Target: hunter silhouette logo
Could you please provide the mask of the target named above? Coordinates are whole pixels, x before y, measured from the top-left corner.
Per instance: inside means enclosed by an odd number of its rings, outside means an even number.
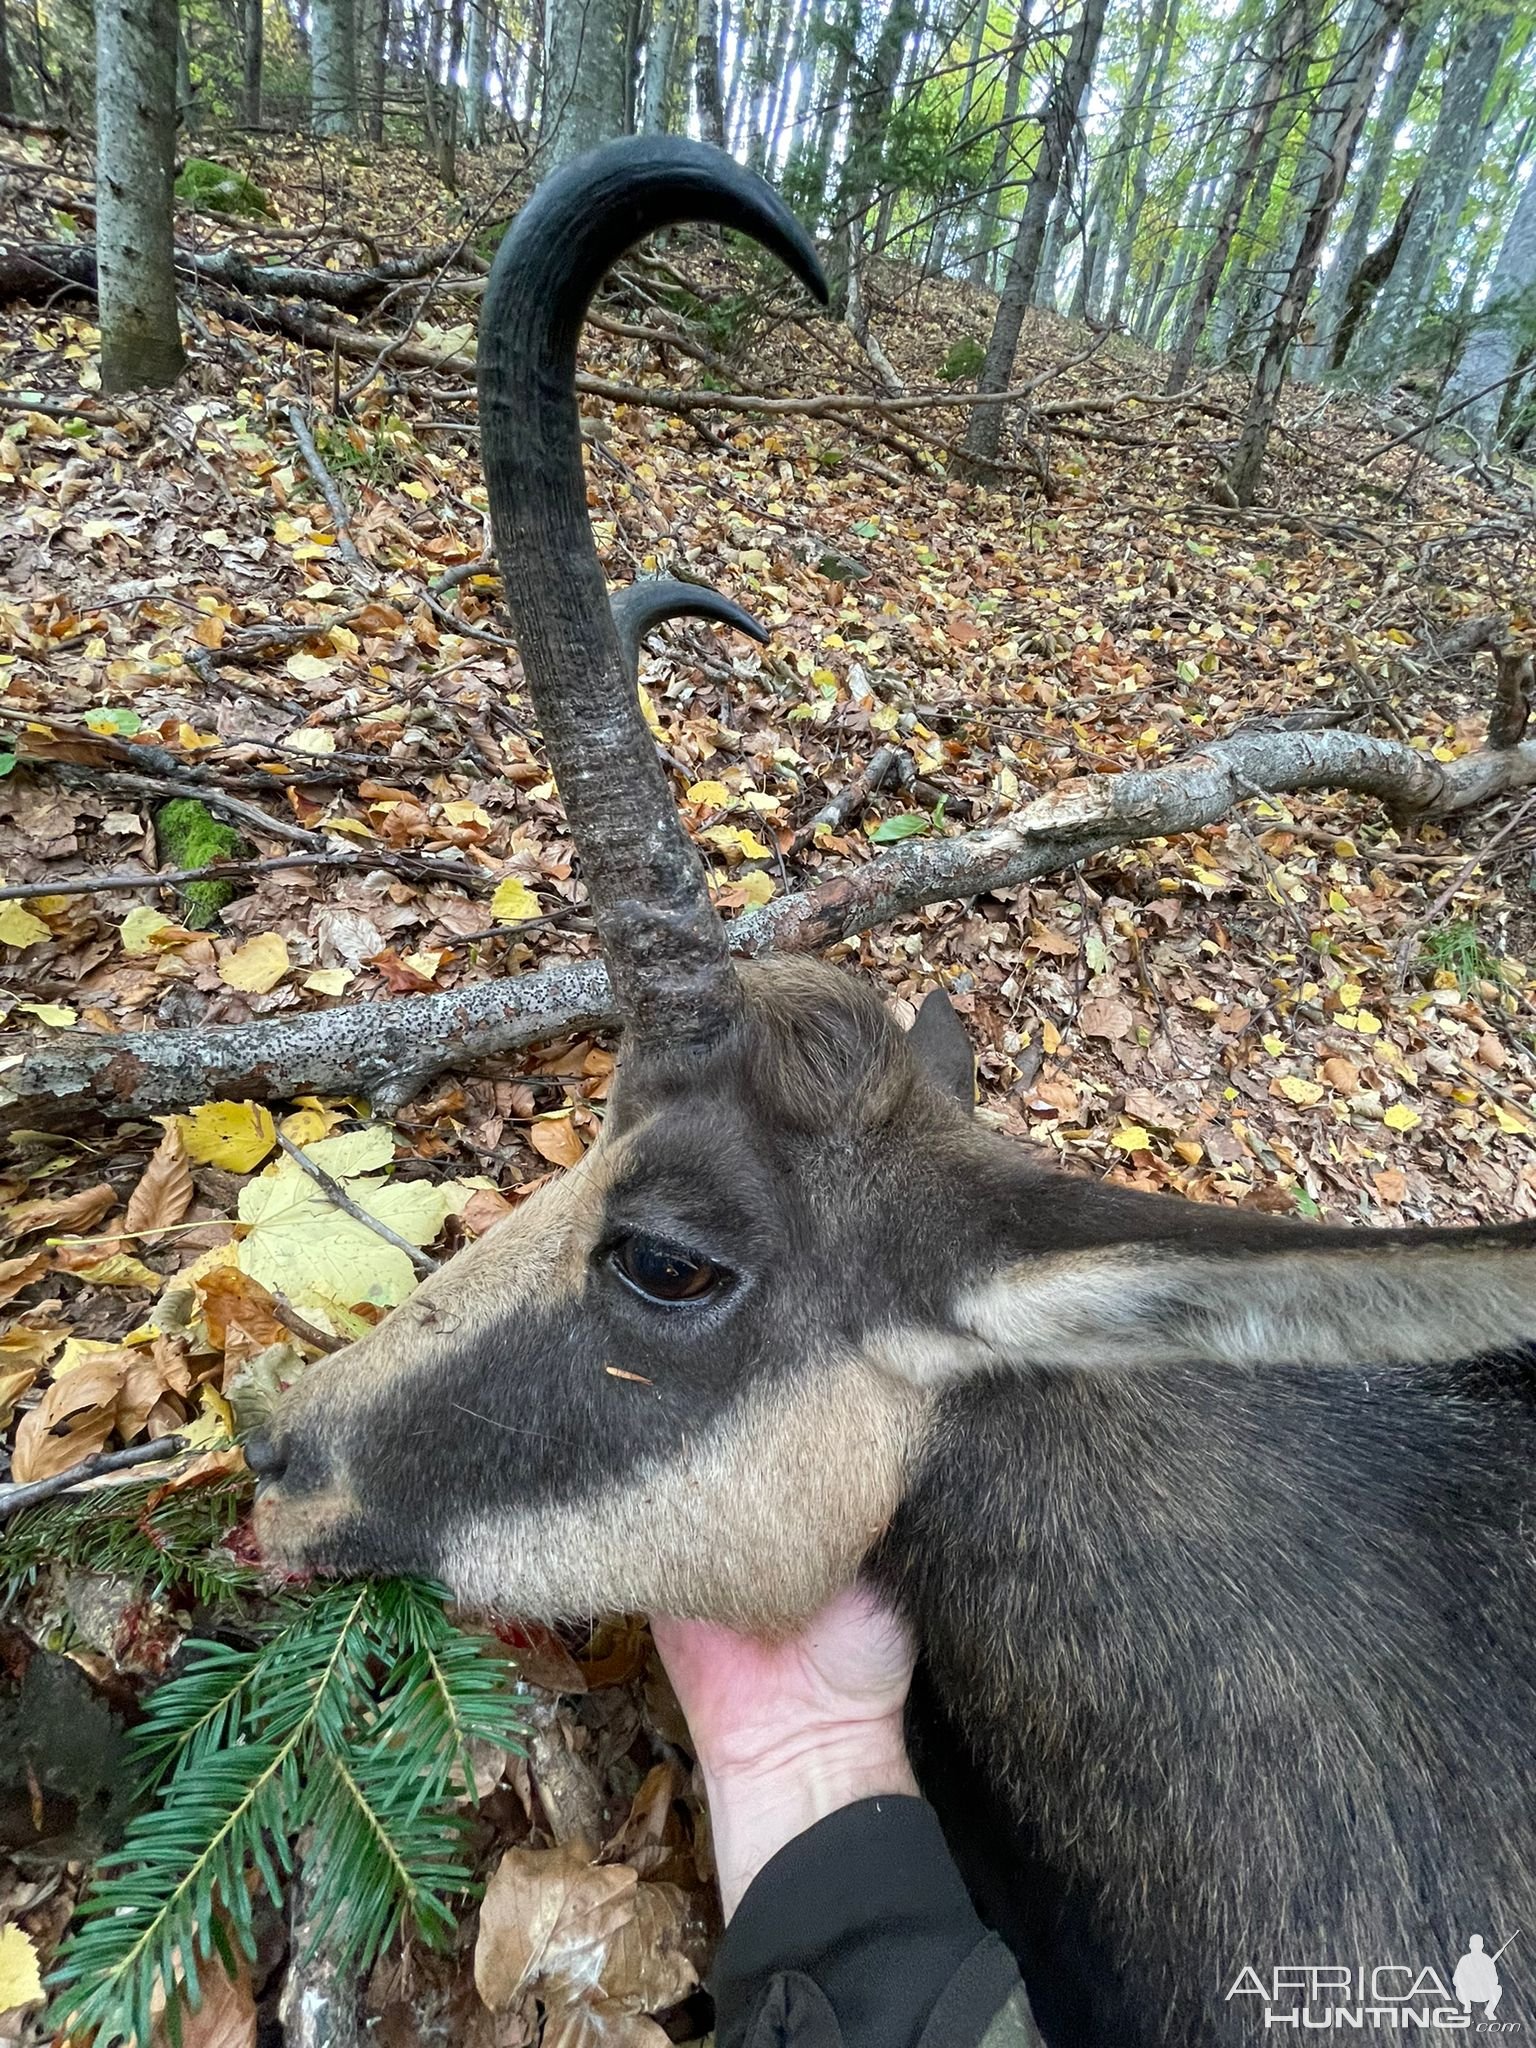
[[[1483,1936],[1477,1933],[1470,1935],[1467,1950],[1457,1962],[1453,1976],[1453,1988],[1465,2011],[1471,2013],[1474,2004],[1482,2003],[1484,2020],[1493,2018],[1503,1995],[1503,1988],[1497,1967],[1498,1961],[1519,1935],[1518,1930],[1492,1955],[1486,1954]]]
[[[1495,2017],[1506,1991],[1497,1964],[1520,1936],[1518,1928],[1491,1954],[1481,1933],[1471,1933],[1448,1981],[1436,1966],[1391,1960],[1368,1964],[1298,1964],[1277,1966],[1264,1975],[1249,1964],[1238,1973],[1225,1994],[1227,2003],[1268,2029],[1319,2031],[1513,2034],[1525,2031],[1521,2021]]]

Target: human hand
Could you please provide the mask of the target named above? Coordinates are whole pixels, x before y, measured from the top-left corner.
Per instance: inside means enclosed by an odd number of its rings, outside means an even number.
[[[797,1636],[769,1644],[712,1624],[653,1617],[653,1634],[690,1727],[707,1788],[724,1909],[728,1919],[757,1871],[792,1838],[840,1807],[881,1794],[915,1796],[917,1789],[905,1752],[901,1720],[915,1658],[905,1625],[864,1586],[839,1593]]]

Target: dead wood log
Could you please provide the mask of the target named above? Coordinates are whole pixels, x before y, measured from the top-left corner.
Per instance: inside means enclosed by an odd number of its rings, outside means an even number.
[[[252,259],[234,247],[212,252],[177,249],[175,258],[177,269],[244,296],[278,296],[319,301],[347,312],[370,308],[400,284],[414,282],[446,266],[458,256],[461,244],[451,243],[406,256],[384,259],[365,271],[334,271],[293,264],[274,264]],[[64,284],[94,295],[96,287],[96,257],[94,244],[19,244],[0,252],[0,300],[35,300],[52,296]]]
[[[1020,885],[1145,838],[1195,832],[1220,821],[1248,798],[1335,788],[1377,798],[1398,815],[1446,815],[1536,783],[1536,740],[1447,763],[1398,742],[1336,730],[1262,732],[1227,738],[1164,768],[1072,780],[997,822],[953,837],[909,840],[888,856],[742,915],[731,928],[737,951],[818,950],[928,904]],[[378,1108],[395,1109],[445,1071],[468,1067],[568,1033],[616,1022],[604,967],[592,961],[555,966],[438,995],[405,997],[215,1029],[50,1037],[0,1067],[0,1129],[44,1126],[83,1117],[136,1116],[173,1110],[216,1097],[279,1101],[304,1091],[367,1093]]]

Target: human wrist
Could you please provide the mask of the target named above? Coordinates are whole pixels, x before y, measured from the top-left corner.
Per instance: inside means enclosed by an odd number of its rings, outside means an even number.
[[[729,1920],[754,1877],[781,1848],[831,1813],[865,1799],[883,1796],[917,1796],[918,1790],[905,1749],[899,1716],[800,1731],[795,1737],[757,1755],[702,1760],[724,1914]]]

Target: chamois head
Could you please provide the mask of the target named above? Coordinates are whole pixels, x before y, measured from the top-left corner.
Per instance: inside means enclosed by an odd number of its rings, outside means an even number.
[[[718,595],[684,586],[642,586],[609,602],[587,521],[573,380],[580,317],[605,268],[633,239],[670,220],[708,218],[756,235],[823,293],[811,245],[766,186],[711,149],[670,139],[616,144],[567,167],[515,221],[492,273],[481,326],[479,407],[497,547],[531,690],[565,803],[625,1027],[622,1070],[600,1141],[582,1162],[457,1257],[368,1338],[309,1370],[250,1459],[262,1479],[257,1525],[269,1549],[296,1564],[433,1573],[465,1599],[551,1617],[605,1608],[649,1608],[775,1630],[803,1618],[852,1575],[902,1499],[917,1460],[945,1442],[947,1389],[985,1374],[1012,1400],[1035,1374],[1215,1363],[1233,1369],[1450,1360],[1536,1338],[1536,1263],[1529,1224],[1504,1233],[1332,1231],[1058,1176],[973,1121],[970,1053],[946,999],[932,996],[904,1035],[871,988],[847,973],[791,960],[736,967],[637,705],[633,654],[646,625],[684,608],[762,632]]]

